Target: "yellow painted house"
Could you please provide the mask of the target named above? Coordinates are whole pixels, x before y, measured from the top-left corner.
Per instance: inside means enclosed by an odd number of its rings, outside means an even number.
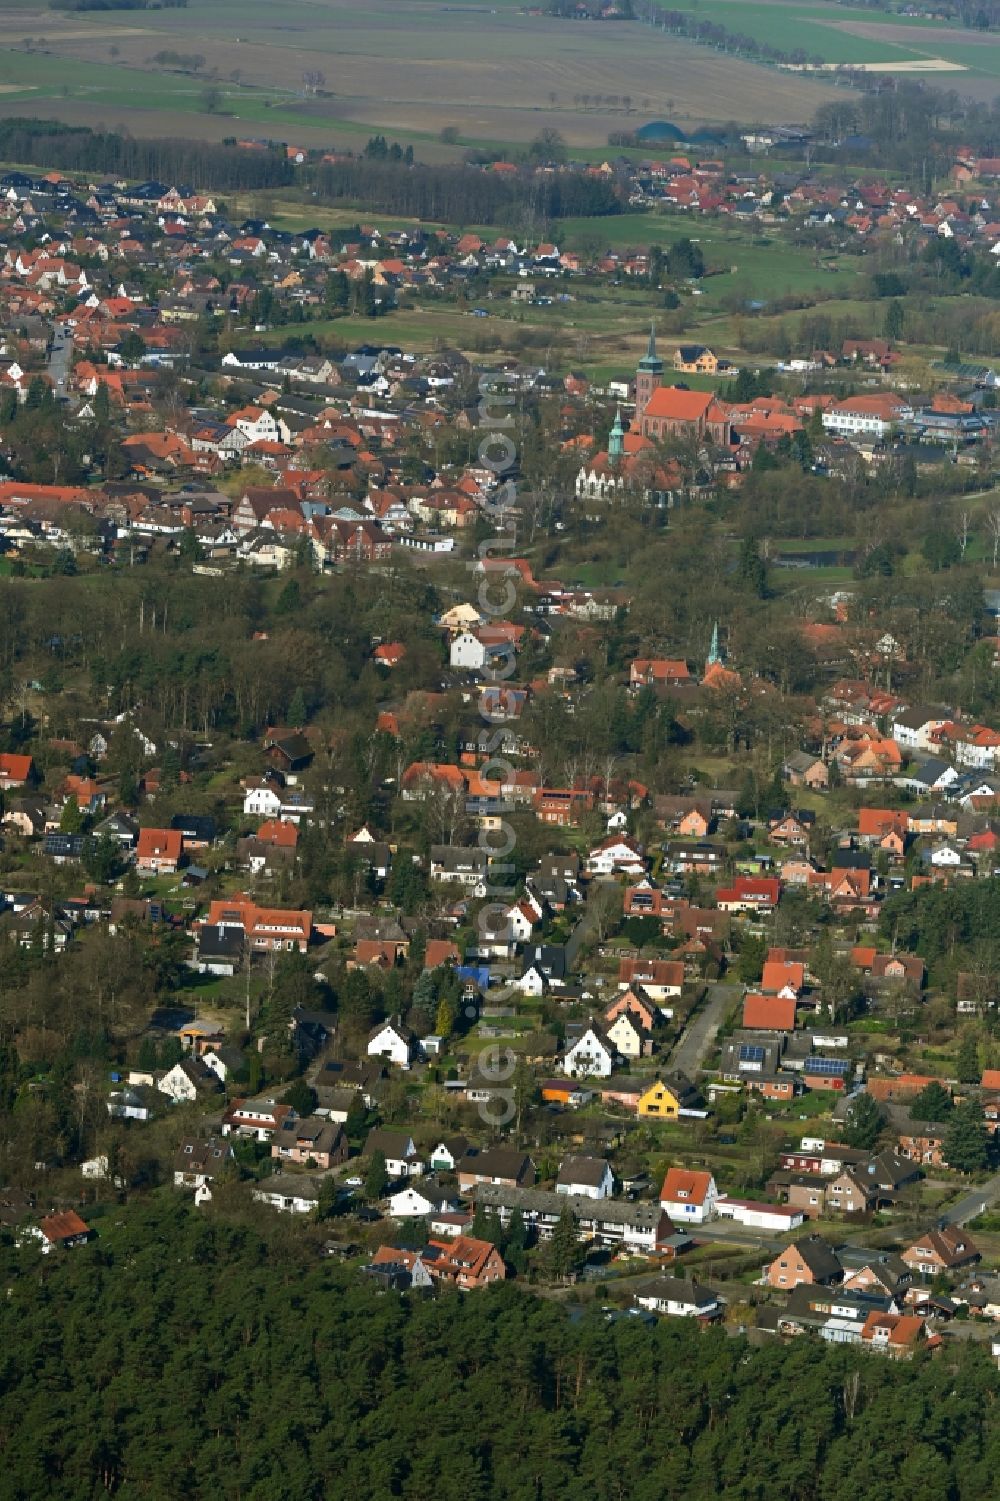
[[[637,1113],[640,1118],[646,1118],[664,1120],[676,1120],[679,1116],[681,1102],[676,1093],[666,1084],[658,1079],[638,1098]]]
[[[713,351],[705,346],[693,345],[680,345],[674,359],[674,370],[685,373],[718,374],[721,362]]]

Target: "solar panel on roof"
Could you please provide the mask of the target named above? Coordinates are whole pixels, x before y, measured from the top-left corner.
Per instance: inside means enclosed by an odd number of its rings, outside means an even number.
[[[828,1075],[835,1076],[845,1074],[850,1066],[847,1060],[818,1057],[812,1057],[807,1059],[804,1067],[806,1072],[816,1075]]]
[[[739,1057],[741,1062],[762,1062],[765,1057],[765,1049],[762,1045],[743,1044],[740,1046]]]

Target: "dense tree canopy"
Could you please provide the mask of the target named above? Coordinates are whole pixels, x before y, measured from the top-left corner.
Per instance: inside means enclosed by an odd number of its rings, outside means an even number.
[[[265,1241],[167,1197],[106,1217],[101,1241],[36,1266],[34,1253],[1,1250],[6,1297],[0,1305],[0,1434],[5,1460],[0,1495],[11,1498],[197,1498],[296,1501],[351,1495],[432,1501],[553,1501],[568,1494],[653,1501],[682,1496],[691,1501],[857,1501],[972,1501],[991,1493],[1000,1453],[993,1373],[985,1354],[971,1348],[902,1365],[809,1341],[751,1348],[741,1339],[667,1319],[653,1329],[630,1319],[609,1325],[596,1304],[579,1317],[504,1285],[482,1295],[447,1294],[431,1301],[375,1293],[353,1273],[317,1260],[298,1239]]]

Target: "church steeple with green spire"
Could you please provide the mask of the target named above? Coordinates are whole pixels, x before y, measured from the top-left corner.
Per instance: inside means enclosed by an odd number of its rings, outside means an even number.
[[[655,390],[662,385],[663,369],[663,362],[658,356],[656,347],[655,324],[651,324],[646,353],[639,361],[636,377],[636,429],[642,431],[640,424],[642,416]]]
[[[611,464],[617,464],[624,457],[624,431],[622,425],[620,407],[617,407],[614,423],[609,436],[608,447],[608,459]]]
[[[722,660],[721,655],[719,641],[719,632],[718,621],[714,624],[707,664],[709,667],[720,664]]]
[[[651,323],[650,332],[645,356],[639,362],[639,370],[655,372],[662,374],[663,364],[657,355],[655,329],[655,323]]]

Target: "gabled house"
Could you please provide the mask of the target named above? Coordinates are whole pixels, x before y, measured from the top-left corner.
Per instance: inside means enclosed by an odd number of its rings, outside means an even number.
[[[73,1209],[51,1213],[41,1220],[37,1226],[30,1227],[29,1234],[42,1242],[41,1250],[43,1254],[48,1254],[54,1250],[62,1250],[74,1248],[86,1244],[95,1233]]]
[[[423,1176],[418,1185],[409,1183],[388,1196],[388,1213],[392,1219],[429,1218],[433,1215],[455,1213],[458,1207],[457,1200],[451,1198],[431,1176]]]
[[[185,1057],[166,1072],[158,1081],[157,1088],[175,1103],[187,1103],[222,1092],[222,1084],[216,1074],[206,1066],[199,1057]]]
[[[569,1156],[563,1159],[556,1181],[556,1193],[574,1195],[596,1199],[610,1198],[613,1194],[614,1178],[610,1165],[605,1159],[583,1156]]]
[[[35,770],[32,756],[0,752],[0,792],[24,787],[35,779]]]
[[[682,961],[625,956],[619,961],[618,982],[621,987],[631,987],[638,984],[649,999],[661,1006],[664,1001],[681,996],[684,982],[684,965]]]
[[[281,1212],[304,1215],[315,1212],[320,1200],[320,1181],[305,1174],[290,1175],[278,1173],[262,1180],[253,1190],[253,1199]]]
[[[271,1156],[276,1159],[326,1171],[346,1161],[349,1155],[348,1141],[342,1125],[315,1114],[302,1119],[293,1115],[285,1118],[271,1137]]]
[[[488,873],[489,858],[486,850],[479,847],[432,846],[430,853],[430,881],[444,884],[453,883],[484,891]]]
[[[213,924],[206,924],[198,930],[195,954],[189,961],[190,966],[199,973],[232,976],[240,969],[244,962],[245,948],[245,936],[241,928],[223,927]]]
[[[430,1292],[435,1284],[421,1252],[382,1244],[377,1250],[369,1263],[362,1268],[363,1273],[384,1290]]]
[[[655,1079],[639,1096],[636,1108],[639,1119],[677,1120],[684,1110],[698,1109],[703,1104],[696,1088],[684,1074],[674,1072]]]
[[[660,1206],[672,1221],[689,1224],[699,1224],[711,1219],[714,1215],[719,1193],[711,1172],[670,1167],[667,1172],[660,1194]]]
[[[794,1031],[796,1016],[796,998],[783,998],[779,996],[766,996],[755,993],[748,993],[744,1000],[742,1024],[745,1029],[766,1032],[790,1033]]]
[[[805,967],[804,963],[768,958],[764,963],[760,989],[767,995],[772,995],[784,998],[798,999],[805,985]]]
[[[606,1030],[605,1035],[621,1057],[632,1060],[652,1055],[654,1043],[651,1029],[644,1024],[636,1014],[626,1010],[620,1014]]]
[[[647,865],[641,846],[631,838],[612,835],[590,851],[587,858],[587,868],[593,876],[608,876],[620,874],[640,876],[645,872]]]
[[[615,1047],[606,1033],[592,1021],[567,1048],[562,1059],[563,1072],[570,1077],[610,1077],[616,1056]]]
[[[959,1226],[943,1225],[929,1231],[911,1244],[901,1253],[902,1259],[914,1274],[924,1277],[931,1277],[943,1272],[951,1272],[971,1265],[981,1260],[981,1254],[967,1233]]]
[[[925,976],[925,965],[923,959],[916,955],[898,953],[894,954],[880,954],[876,953],[873,957],[869,972],[873,980],[913,985],[918,988],[923,988]]]
[[[800,1285],[820,1285],[828,1287],[838,1285],[844,1280],[844,1270],[835,1250],[818,1234],[809,1234],[783,1248],[766,1269],[766,1281],[771,1287],[790,1290]]]
[[[444,1171],[455,1172],[458,1165],[469,1153],[470,1149],[467,1138],[455,1135],[441,1138],[431,1151],[429,1159],[429,1165],[432,1172]]]
[[[912,1358],[926,1332],[923,1318],[914,1314],[897,1314],[885,1312],[873,1312],[868,1315],[861,1332],[861,1344],[868,1349],[895,1359]]]
[[[407,1071],[417,1055],[418,1045],[415,1036],[400,1023],[387,1020],[376,1028],[369,1037],[366,1051],[369,1057],[380,1057]]]
[[[170,830],[181,834],[184,851],[209,849],[217,837],[217,828],[215,819],[209,815],[187,814],[176,814],[171,819]]]
[[[135,865],[138,872],[151,875],[172,874],[178,870],[183,850],[183,836],[179,830],[142,828],[139,833],[135,851]]]
[[[629,1015],[645,1030],[651,1032],[660,1019],[660,1010],[639,981],[630,985],[609,1005],[604,1014],[604,1022],[608,1027],[623,1015]]]
[[[662,1274],[639,1284],[634,1294],[635,1301],[638,1306],[660,1314],[679,1317],[692,1317],[706,1322],[717,1318],[722,1307],[718,1293],[690,1278],[671,1277]]]
[[[232,1148],[228,1143],[213,1135],[206,1138],[184,1138],[175,1153],[173,1167],[173,1181],[175,1186],[197,1189],[202,1189],[214,1179],[232,1159]]]
[[[536,1169],[531,1157],[515,1148],[493,1147],[481,1152],[467,1154],[459,1163],[457,1169],[460,1192],[464,1195],[480,1184],[496,1185],[510,1188],[530,1188],[536,1180]]]
[[[804,786],[811,790],[825,790],[829,784],[829,770],[822,758],[803,751],[793,753],[787,758],[782,768],[782,776],[791,786]]]
[[[390,1178],[399,1179],[422,1175],[425,1163],[418,1153],[412,1137],[407,1131],[384,1128],[376,1128],[370,1131],[366,1140],[363,1155],[369,1159],[376,1153],[381,1153],[385,1161],[386,1170]]]
[[[325,1105],[331,1095],[340,1096],[347,1091],[360,1097],[366,1108],[371,1109],[376,1106],[378,1085],[385,1076],[385,1069],[381,1062],[375,1060],[354,1062],[337,1059],[325,1059],[311,1077],[311,1081],[320,1098],[320,1103]]]
[[[775,878],[763,877],[737,876],[730,887],[717,889],[716,904],[722,912],[743,913],[767,913],[777,907],[781,892],[781,882]]]
[[[502,1256],[493,1243],[468,1236],[460,1235],[447,1240],[430,1239],[420,1256],[434,1280],[449,1283],[463,1291],[476,1290],[505,1279],[506,1269]]]

